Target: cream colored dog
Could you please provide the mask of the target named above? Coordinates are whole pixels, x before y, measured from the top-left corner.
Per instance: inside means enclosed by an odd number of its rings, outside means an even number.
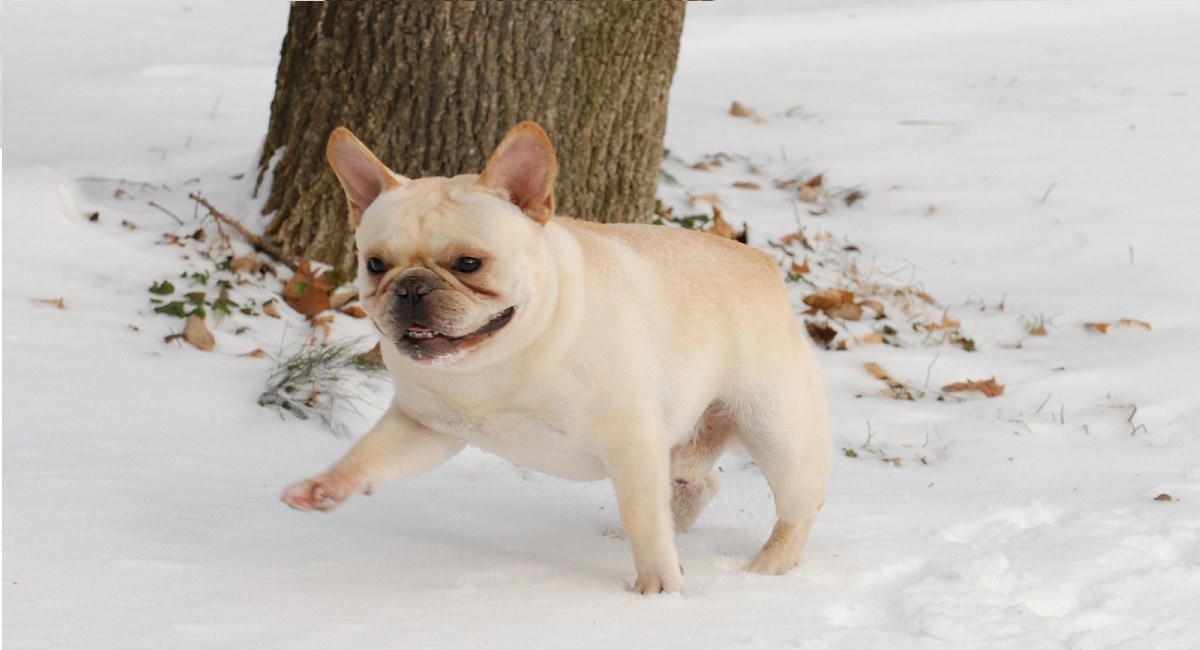
[[[410,180],[389,170],[344,127],[329,139],[327,155],[346,193],[359,254],[358,285],[362,302],[381,333],[383,358],[395,381],[396,395],[383,419],[327,472],[288,487],[282,499],[297,510],[326,510],[382,481],[431,470],[469,443],[537,471],[577,480],[611,479],[634,557],[638,593],[677,592],[684,582],[672,535],[688,529],[719,487],[714,464],[729,442],[741,442],[761,468],[775,496],[778,523],[748,570],[777,575],[796,565],[824,498],[831,456],[822,382],[814,357],[792,311],[778,265],[764,253],[733,241],[678,228],[647,225],[600,225],[554,216],[553,184],[558,170],[553,147],[540,127],[526,121],[503,139],[482,174]]]

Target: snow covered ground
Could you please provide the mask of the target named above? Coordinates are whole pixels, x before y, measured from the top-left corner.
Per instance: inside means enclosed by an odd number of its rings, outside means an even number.
[[[936,298],[928,323],[947,315],[977,350],[899,332],[905,346],[863,345],[823,353],[837,455],[827,503],[800,566],[785,577],[761,577],[739,570],[769,532],[774,514],[767,487],[742,453],[723,459],[723,490],[679,546],[688,584],[682,595],[641,599],[624,590],[633,570],[608,484],[575,484],[529,472],[478,452],[466,452],[433,473],[388,485],[329,516],[293,513],[277,501],[282,486],[327,465],[349,445],[314,421],[283,420],[255,403],[273,363],[240,353],[302,343],[309,331],[300,316],[226,318],[212,353],[162,341],[181,321],[150,312],[150,283],[211,267],[195,250],[161,243],[176,224],[156,203],[195,227],[189,192],[200,191],[222,210],[261,228],[250,193],[287,12],[284,3],[5,3],[4,10],[3,380],[4,642],[9,647],[313,647],[957,647],[1188,648],[1200,646],[1200,276],[1197,265],[1200,158],[1200,5],[1193,3],[692,4],[672,96],[662,196],[680,215],[693,210],[687,195],[718,193],[726,216],[762,247],[801,226],[816,247],[891,287],[913,286]],[[868,196],[851,207],[835,199],[822,217],[774,181],[819,173],[828,189],[860,187]],[[341,423],[354,434],[365,430],[391,390],[380,384]],[[888,398],[863,363],[875,361],[921,396],[912,402]],[[996,398],[939,390],[948,383],[993,377],[1007,389]],[[338,336],[369,335],[363,322],[338,316]],[[706,172],[689,166],[721,151],[732,158]],[[751,107],[761,119],[730,117],[731,99]],[[1148,321],[1095,333],[1084,322]],[[796,282],[797,311],[812,288]],[[812,277],[837,278],[833,261]],[[1048,335],[1030,335],[1041,318]]]

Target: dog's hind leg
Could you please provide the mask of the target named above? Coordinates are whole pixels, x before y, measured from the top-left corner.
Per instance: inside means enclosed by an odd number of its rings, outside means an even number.
[[[718,491],[720,483],[717,472],[713,467],[725,447],[731,432],[731,421],[721,405],[714,403],[705,412],[697,426],[696,434],[692,439],[673,448],[671,453],[672,501],[671,505],[675,530],[680,533],[689,531],[700,513]]]
[[[821,389],[795,392],[796,383],[783,382],[761,388],[736,416],[736,432],[766,478],[774,495],[778,519],[768,540],[746,569],[752,572],[766,574],[782,574],[797,564],[815,519],[824,502],[831,461],[831,449],[823,396]]]

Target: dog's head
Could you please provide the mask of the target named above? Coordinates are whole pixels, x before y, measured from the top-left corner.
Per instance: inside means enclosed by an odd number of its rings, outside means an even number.
[[[391,171],[345,127],[336,129],[328,141],[327,156],[346,193],[351,223],[355,227],[358,253],[357,281],[362,304],[384,336],[417,363],[452,364],[485,348],[504,345],[527,311],[534,306],[548,270],[542,229],[554,214],[553,183],[558,169],[553,148],[543,129],[527,121],[507,133],[481,175],[408,179]]]

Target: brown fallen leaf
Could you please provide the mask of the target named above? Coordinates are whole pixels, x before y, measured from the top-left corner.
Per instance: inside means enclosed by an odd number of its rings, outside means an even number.
[[[704,231],[710,234],[725,238],[732,239],[736,239],[736,234],[733,228],[728,222],[724,220],[719,211],[714,208],[714,215],[709,228]]]
[[[366,365],[370,366],[383,364],[381,344],[377,343],[371,350],[355,357],[356,362],[362,365]]]
[[[731,103],[730,113],[732,116],[739,117],[749,117],[755,114],[754,110],[746,106],[735,100]]]
[[[100,215],[98,211],[93,211],[87,215],[87,220],[90,222],[98,222]]]
[[[824,313],[829,317],[852,321],[856,321],[862,319],[863,311],[861,306],[852,302],[844,302],[823,309]]]
[[[816,309],[822,310],[826,310],[835,306],[848,303],[854,303],[856,295],[852,292],[839,289],[826,289],[806,296],[803,300],[805,304]]]
[[[806,321],[805,325],[806,329],[810,336],[815,342],[819,343],[827,349],[830,347],[829,343],[835,339],[837,334],[836,330],[829,325],[827,321]]]
[[[924,292],[916,292],[917,297],[928,304],[937,304],[937,301],[930,295]]]
[[[721,205],[722,202],[718,194],[710,192],[708,193],[699,193],[690,195],[690,199],[693,203],[700,202],[705,202],[715,206],[716,205]]]
[[[328,343],[332,333],[332,324],[335,317],[331,314],[317,316],[313,316],[309,318],[309,322],[312,328],[312,335],[309,342],[310,345],[315,345],[317,338],[319,332],[321,336],[321,344],[324,345]]]
[[[762,188],[758,183],[747,181],[739,181],[733,183],[733,187],[741,189],[752,190],[758,190]]]
[[[1048,333],[1044,325],[1039,325],[1029,330],[1030,335],[1035,336],[1047,336]]]
[[[814,188],[822,186],[823,182],[823,173],[814,176],[810,178],[803,183],[802,187],[810,187]]]
[[[262,266],[262,262],[260,261],[256,252],[252,252],[240,257],[236,257],[231,260],[229,265],[231,269],[236,272],[247,273],[257,272]]]
[[[272,318],[282,318],[276,306],[277,302],[273,299],[262,305],[262,312]]]
[[[885,316],[884,307],[879,301],[872,299],[868,299],[860,302],[859,304],[863,307],[869,308],[876,313],[875,319],[880,319]]]
[[[1005,386],[997,383],[994,376],[987,380],[968,380],[964,382],[959,382],[943,386],[942,390],[945,392],[960,392],[974,390],[982,393],[989,398],[1000,396],[1004,393]]]
[[[859,190],[853,190],[844,196],[843,199],[846,205],[850,207],[860,200],[865,197],[865,193]]]
[[[184,340],[200,350],[207,351],[212,350],[215,345],[215,340],[201,318],[193,314],[187,317],[184,329],[183,336]]]
[[[691,168],[696,170],[707,171],[711,169],[710,165],[706,162],[700,161],[691,166]]]
[[[1096,322],[1088,322],[1084,324],[1085,328],[1091,331],[1096,331],[1105,334],[1112,327],[1139,327],[1149,331],[1152,329],[1150,324],[1144,321],[1127,318],[1123,318],[1114,323]]]
[[[366,318],[368,315],[362,307],[357,305],[350,305],[338,310],[342,313],[357,319]]]
[[[948,309],[944,311],[941,322],[933,323],[923,323],[922,326],[928,331],[935,331],[943,329],[952,329],[960,327],[961,323],[957,320],[948,318]]]
[[[330,307],[330,293],[336,286],[328,280],[326,271],[314,272],[307,259],[302,259],[299,264],[297,269],[293,276],[285,285],[283,291],[284,300],[294,309],[305,316],[312,316],[326,310]]]
[[[122,226],[130,230],[136,230],[138,227],[138,225],[128,220],[122,220]]]
[[[238,355],[239,357],[256,358],[261,358],[267,355],[264,350],[260,348],[255,349],[255,350]]]
[[[890,392],[886,393],[889,396],[899,400],[912,401],[916,399],[907,385],[892,376],[881,366],[874,362],[867,362],[864,366],[867,371],[875,378],[886,383]]]
[[[811,186],[805,185],[800,188],[799,195],[799,199],[801,202],[812,203],[817,201],[821,195],[820,189],[816,186]]]
[[[61,310],[65,310],[66,308],[64,297],[60,297],[55,299],[34,299],[34,304],[40,304],[54,307]]]
[[[797,263],[793,261],[790,269],[790,273],[797,275],[808,273],[811,271],[807,256],[805,257],[802,263]]]
[[[1166,493],[1162,493],[1157,495],[1154,500],[1159,501],[1172,501],[1174,500],[1172,496]]]
[[[881,344],[885,342],[885,336],[883,332],[872,332],[872,333],[858,338],[859,345],[868,345]]]
[[[894,381],[890,374],[880,365],[874,362],[867,362],[864,366],[867,371],[876,379],[887,382]]]
[[[785,246],[789,246],[794,243],[797,243],[806,248],[810,248],[805,234],[802,230],[783,235],[780,240],[780,243]]]

